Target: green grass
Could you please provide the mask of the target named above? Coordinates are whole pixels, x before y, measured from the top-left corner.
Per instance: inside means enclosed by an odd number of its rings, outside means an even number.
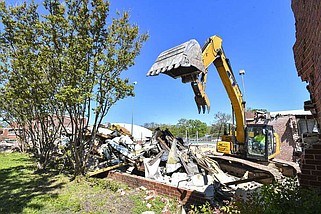
[[[35,169],[36,169],[32,161],[27,154],[15,153],[0,153],[0,202],[0,213],[32,213],[32,210],[41,210],[45,205],[43,202],[50,199],[58,197],[57,193],[52,190],[60,189],[65,183],[57,178],[60,178],[47,174],[40,175],[34,173]]]
[[[36,168],[33,161],[27,154],[15,153],[0,153],[0,213],[44,213],[48,214],[53,213],[142,213],[143,211],[152,210],[159,214],[166,204],[158,199],[148,202],[153,205],[149,210],[144,199],[144,192],[129,188],[125,185],[112,180],[81,177],[71,182],[68,176],[62,174],[46,173],[39,174],[35,173]],[[127,194],[123,195],[118,192],[119,189],[123,189]],[[171,201],[171,210],[175,209],[176,205]]]

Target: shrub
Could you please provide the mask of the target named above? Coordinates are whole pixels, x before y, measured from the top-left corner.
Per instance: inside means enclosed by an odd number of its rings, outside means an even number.
[[[232,213],[232,211],[238,211],[243,214],[259,214],[263,213],[268,214],[284,214],[282,213],[290,214],[303,213],[307,214],[312,213],[317,213],[321,208],[321,194],[320,190],[305,188],[299,186],[297,180],[293,179],[287,179],[283,182],[279,183],[275,183],[268,185],[264,185],[259,191],[255,192],[246,200],[237,199],[228,206],[229,213]]]

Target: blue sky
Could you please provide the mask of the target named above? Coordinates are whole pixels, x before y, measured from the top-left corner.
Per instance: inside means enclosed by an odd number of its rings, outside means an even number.
[[[129,78],[131,82],[137,82],[135,89],[135,97],[129,97],[120,101],[111,109],[104,122],[118,122],[131,123],[132,112],[134,116],[134,123],[140,125],[151,122],[170,124],[176,124],[179,119],[198,119],[210,125],[214,120],[214,115],[218,112],[231,113],[231,106],[227,94],[213,64],[209,68],[206,92],[211,102],[211,110],[209,114],[198,114],[197,108],[194,101],[194,95],[190,84],[184,84],[178,79],[173,79],[165,75],[161,75],[153,77],[146,77],[146,74],[158,56],[161,52],[191,39],[196,39],[202,47],[207,38],[213,35],[218,35],[222,37],[225,54],[229,58],[236,78],[243,92],[241,78],[238,74],[240,69],[244,69],[246,73],[244,77],[247,107],[254,108],[261,108],[273,111],[303,109],[303,102],[309,99],[309,95],[306,89],[306,83],[300,81],[295,67],[292,47],[295,41],[295,23],[290,0],[201,0],[197,1],[185,0],[164,0],[160,1],[140,0],[111,0],[111,13],[117,10],[122,11],[130,11],[131,23],[137,24],[142,32],[149,32],[150,39],[144,44],[140,54],[136,60],[136,64],[121,75]]]
[[[153,77],[146,77],[147,72],[161,52],[193,38],[203,45],[209,36],[218,35],[222,37],[225,54],[230,60],[236,78],[242,91],[243,89],[239,70],[244,69],[246,73],[244,77],[247,107],[265,109],[272,111],[303,109],[303,102],[309,99],[309,95],[306,89],[306,83],[299,78],[295,67],[292,47],[295,41],[295,22],[290,0],[238,0],[184,1],[180,0],[144,1],[123,0],[123,1],[111,1],[112,10],[117,9],[121,11],[126,10],[130,11],[132,23],[138,24],[142,32],[149,32],[150,38],[144,45],[140,55],[136,61],[136,65],[123,74],[133,82],[137,81],[135,88],[136,96],[121,101],[112,108],[105,121],[114,122],[131,122],[132,109],[134,109],[134,124],[141,124],[148,122],[175,124],[181,118],[198,119],[210,125],[214,120],[214,114],[219,111],[227,113],[231,113],[231,105],[214,65],[209,66],[209,71],[206,91],[211,102],[211,110],[209,114],[198,114],[197,108],[194,102],[194,96],[190,85],[181,83],[180,79],[173,79],[166,75],[161,75]]]

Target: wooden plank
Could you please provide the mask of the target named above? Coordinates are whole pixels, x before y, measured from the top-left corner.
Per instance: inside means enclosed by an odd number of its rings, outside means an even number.
[[[159,137],[156,139],[160,142],[158,143],[161,143],[167,151],[170,151],[170,149],[163,140]]]
[[[115,165],[100,169],[92,172],[88,172],[87,175],[90,177],[94,175],[100,174],[100,173],[109,171],[113,169],[119,168],[119,167],[127,165],[127,163],[122,163]]]
[[[165,150],[161,150],[153,159],[148,162],[149,165],[151,166],[163,155],[164,151]]]

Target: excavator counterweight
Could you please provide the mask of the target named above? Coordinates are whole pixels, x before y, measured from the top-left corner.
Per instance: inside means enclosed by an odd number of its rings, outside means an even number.
[[[170,49],[163,52],[159,55],[149,71],[148,70],[147,76],[154,76],[158,75],[162,73],[166,74],[176,79],[181,77],[183,83],[187,83],[190,82],[194,92],[195,96],[195,101],[198,108],[198,113],[203,112],[204,114],[207,106],[208,112],[210,108],[210,103],[208,98],[205,92],[205,84],[203,81],[204,77],[207,72],[203,61],[202,54],[202,50],[199,44],[196,40],[192,39],[182,44]],[[198,79],[201,75],[201,80]]]

